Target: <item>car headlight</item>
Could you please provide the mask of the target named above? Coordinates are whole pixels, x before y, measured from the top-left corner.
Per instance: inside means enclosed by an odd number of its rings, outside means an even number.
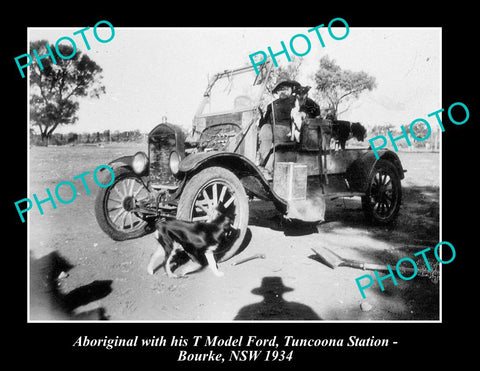
[[[134,156],[132,163],[132,167],[133,169],[136,174],[140,174],[144,172],[147,166],[148,162],[148,158],[145,153],[141,152],[137,152]]]
[[[176,176],[179,171],[180,158],[177,152],[173,151],[170,155],[169,164],[171,172]]]

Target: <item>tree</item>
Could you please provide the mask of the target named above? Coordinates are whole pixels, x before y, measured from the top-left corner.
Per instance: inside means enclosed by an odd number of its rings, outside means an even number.
[[[280,66],[276,68],[273,68],[271,73],[270,78],[267,84],[267,90],[272,91],[275,86],[282,81],[287,80],[295,80],[299,74],[301,65],[303,60],[301,58],[293,57],[291,62]]]
[[[394,124],[386,123],[387,124],[383,124],[379,125],[379,124],[372,126],[369,130],[369,131],[372,136],[376,136],[381,135],[386,136],[389,131],[392,131],[397,128],[396,127]]]
[[[79,106],[79,98],[89,96],[96,99],[105,92],[105,87],[100,84],[102,68],[87,56],[76,50],[71,46],[58,44],[58,52],[63,56],[73,56],[69,59],[65,59],[55,56],[56,65],[49,56],[41,59],[42,71],[36,58],[30,67],[30,115],[31,125],[39,128],[43,144],[48,145],[48,140],[59,125],[65,125],[74,124],[77,120],[77,113]],[[30,55],[36,49],[39,56],[47,55],[47,41],[42,40],[30,43]],[[50,45],[50,50],[55,51],[54,45]]]
[[[326,101],[328,109],[335,119],[350,108],[348,107],[339,112],[339,107],[341,103],[345,103],[353,99],[357,99],[362,92],[366,90],[373,90],[376,86],[376,81],[375,77],[368,75],[365,71],[355,72],[348,70],[343,70],[336,64],[335,60],[330,59],[327,55],[320,59],[319,68],[315,74],[314,78],[316,85],[314,93],[319,101]]]

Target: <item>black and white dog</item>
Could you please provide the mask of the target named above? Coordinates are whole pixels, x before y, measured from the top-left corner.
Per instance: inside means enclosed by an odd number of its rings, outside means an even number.
[[[348,139],[354,138],[359,141],[363,141],[366,136],[366,128],[359,123],[352,123],[348,121],[337,120],[333,120],[332,127],[332,136],[340,145],[341,149],[345,149],[346,143]]]
[[[232,229],[232,223],[235,217],[226,211],[221,204],[217,208],[217,215],[211,222],[193,222],[178,220],[172,220],[164,222],[157,222],[155,236],[160,245],[151,258],[147,268],[148,274],[154,274],[155,263],[160,256],[165,255],[165,268],[166,272],[169,277],[180,277],[172,272],[171,267],[172,259],[178,254],[182,252],[186,253],[191,260],[199,264],[203,265],[207,264],[215,275],[220,277],[225,274],[219,271],[213,254]],[[181,272],[183,276],[198,268],[198,265],[194,270]]]

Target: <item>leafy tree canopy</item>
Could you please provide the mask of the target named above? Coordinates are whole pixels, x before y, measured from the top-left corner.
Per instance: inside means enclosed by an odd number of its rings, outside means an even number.
[[[368,75],[365,71],[355,72],[348,70],[343,70],[335,61],[327,56],[323,56],[320,60],[318,69],[314,75],[314,79],[316,84],[315,91],[317,98],[321,101],[326,102],[331,115],[335,118],[339,115],[347,111],[349,107],[339,111],[340,104],[356,99],[366,90],[372,90],[377,87],[375,77]]]
[[[74,124],[77,120],[77,113],[79,106],[78,98],[85,97],[99,98],[101,94],[105,93],[105,87],[100,84],[102,68],[86,55],[77,50],[75,51],[72,46],[59,44],[58,51],[63,57],[72,57],[64,60],[56,54],[54,45],[49,45],[50,49],[54,54],[56,65],[50,56],[43,58],[39,62],[35,57],[30,69],[30,116],[31,124],[39,128],[42,138],[48,145],[48,139],[59,125],[65,125]],[[49,51],[46,46],[49,42],[43,40],[30,43],[30,52],[32,56],[34,48],[40,57],[45,56]]]

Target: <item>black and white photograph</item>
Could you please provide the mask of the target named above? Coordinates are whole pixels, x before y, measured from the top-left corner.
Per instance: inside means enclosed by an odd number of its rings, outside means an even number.
[[[441,109],[441,30],[437,28],[356,28],[339,19],[322,28],[120,28],[107,23],[84,32],[89,50],[73,28],[29,28],[29,44],[40,56],[47,53],[46,45],[69,59],[43,59],[29,66],[29,194],[35,194],[31,209],[18,215],[29,220],[30,284],[30,320],[195,321],[437,321],[441,319],[439,265],[433,251],[439,240],[441,126],[426,115]],[[48,282],[37,274],[48,265]],[[414,255],[430,247],[423,255]]]
[[[467,347],[462,334],[475,304],[462,291],[462,285],[472,283],[476,198],[466,194],[475,185],[475,111],[469,90],[475,79],[471,50],[466,47],[470,26],[457,27],[459,10],[452,10],[452,19],[421,16],[412,11],[410,18],[371,15],[367,19],[351,10],[304,15],[290,11],[278,16],[253,9],[250,17],[213,16],[189,21],[158,18],[142,9],[142,17],[98,9],[83,17],[76,13],[42,18],[43,9],[19,22],[9,42],[7,83],[13,120],[8,125],[5,165],[14,164],[16,175],[4,175],[9,184],[7,213],[15,243],[4,263],[23,265],[6,287],[20,296],[9,309],[24,331],[9,335],[17,344],[28,337],[32,356],[66,356],[85,365],[93,354],[123,363],[136,360],[135,353],[159,361],[158,367],[188,368],[287,367],[341,357],[373,361],[433,349],[440,353]],[[430,364],[430,355],[414,364]]]

